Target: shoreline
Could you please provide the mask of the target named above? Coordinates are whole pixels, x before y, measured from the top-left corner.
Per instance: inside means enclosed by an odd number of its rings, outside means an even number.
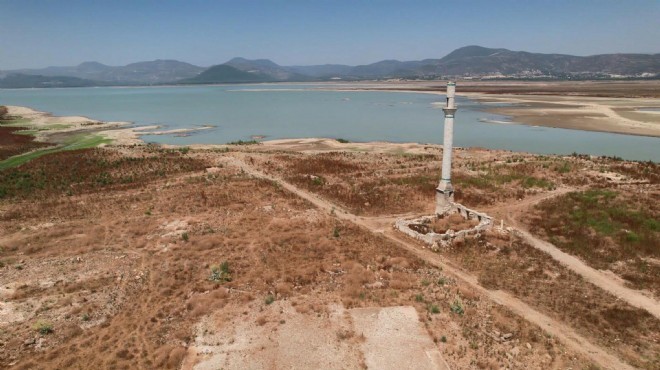
[[[457,96],[474,100],[484,105],[484,112],[501,115],[511,118],[511,122],[506,124],[515,124],[575,130],[660,138],[660,113],[652,111],[640,111],[641,108],[660,108],[660,103],[658,99],[641,97],[629,98],[597,97],[574,95],[568,96],[564,95],[516,94],[503,93],[499,94],[479,92],[458,92]],[[420,90],[410,89],[374,88],[361,87],[353,89],[349,88],[335,89],[309,89],[319,91],[358,92],[363,91],[413,93],[436,95],[445,95],[443,91]],[[571,107],[572,111],[565,109],[558,111],[547,105],[567,105]],[[510,103],[508,107],[487,107],[488,103]],[[619,110],[637,119],[626,117],[617,112]]]
[[[572,88],[585,90],[585,86],[591,86],[594,92],[606,86],[619,94],[627,85],[641,86],[646,89],[660,87],[660,83],[600,82],[577,83],[563,82],[483,82],[461,81],[461,86],[468,91],[459,91],[456,95],[473,100],[484,105],[483,112],[507,116],[512,124],[608,133],[660,138],[660,114],[652,111],[640,111],[641,108],[660,108],[660,100],[651,97],[635,96],[634,92],[629,92],[630,97],[606,97],[584,94],[559,94],[559,88],[566,90]],[[353,92],[368,91],[444,95],[442,82],[400,81],[382,82],[372,81],[362,82],[286,83],[266,83],[203,85],[208,86],[300,86],[302,91],[320,91]],[[111,134],[115,140],[135,142],[138,137],[147,133],[132,134],[128,132],[120,135]],[[181,87],[189,85],[166,85],[164,86],[113,86],[109,88]],[[509,103],[509,106],[488,106],[488,103]],[[511,93],[512,88],[518,89],[516,93]],[[88,121],[100,122],[86,117]],[[527,93],[520,92],[527,88]],[[157,135],[163,133],[148,133]],[[317,86],[308,88],[303,86]],[[481,89],[485,91],[473,91]]]
[[[146,144],[141,138],[142,135],[163,135],[180,134],[184,135],[188,133],[211,129],[214,127],[209,125],[191,128],[160,130],[163,126],[155,125],[136,126],[133,122],[125,121],[103,121],[82,116],[57,116],[49,112],[40,111],[31,107],[21,106],[7,106],[9,115],[30,121],[10,124],[14,127],[26,127],[27,131],[34,130],[35,141],[44,142],[51,142],[55,139],[54,145],[61,141],[58,136],[66,137],[67,135],[84,134],[96,134],[112,141],[113,145],[129,145]]]
[[[652,109],[660,108],[660,103],[652,99],[635,98],[635,107],[652,110],[635,113],[656,119],[659,123],[640,123],[632,119],[623,118],[627,123],[613,127],[583,127],[584,123],[575,122],[587,114],[603,114],[596,121],[600,122],[604,119],[612,120],[614,115],[618,117],[616,109],[630,110],[629,102],[622,102],[618,99],[604,98],[581,98],[578,102],[576,97],[546,97],[505,94],[495,96],[488,94],[467,92],[458,94],[481,103],[483,112],[496,113],[512,120],[504,122],[494,121],[485,123],[495,125],[520,125],[546,127],[656,138],[660,137],[660,115]],[[76,134],[98,135],[118,146],[148,144],[142,137],[146,135],[164,135],[187,136],[193,132],[212,129],[210,125],[187,128],[165,129],[159,125],[136,126],[131,122],[106,122],[82,116],[55,116],[51,113],[24,106],[8,106],[10,115],[23,117],[30,121],[25,124],[12,124],[12,126],[27,126],[37,141],[59,144]],[[437,144],[386,142],[352,142],[347,145],[341,145],[333,138],[294,138],[259,141],[267,147],[290,148],[299,148],[293,150],[332,150],[373,151],[375,146],[386,147],[385,151],[395,152],[399,151],[408,152],[413,144],[419,147],[442,147]],[[436,95],[445,95],[440,91],[405,91],[393,89],[370,89],[363,86],[358,89],[313,89],[317,91],[372,91],[418,93]],[[228,143],[200,144],[158,144],[168,148],[185,147],[205,149],[232,146]],[[558,125],[545,121],[550,113],[573,117],[569,124]],[[515,152],[530,154],[532,152],[501,148],[484,148],[485,150]],[[310,148],[301,148],[304,141],[316,141]],[[520,122],[519,117],[533,117],[528,123]],[[569,155],[568,152],[555,152],[554,155]],[[496,103],[511,103],[504,107]],[[652,132],[640,131],[639,126]],[[603,115],[604,110],[610,116]]]

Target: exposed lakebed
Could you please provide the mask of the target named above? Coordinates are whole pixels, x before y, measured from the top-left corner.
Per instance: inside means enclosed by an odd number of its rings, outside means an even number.
[[[160,124],[166,130],[213,125],[212,129],[193,132],[186,136],[179,134],[142,136],[145,141],[180,145],[201,144],[220,144],[240,140],[249,140],[255,136],[271,139],[315,137],[343,138],[352,141],[376,141],[442,143],[443,129],[442,105],[445,96],[409,92],[360,91],[330,91],[328,85],[262,85],[187,86],[163,87],[35,89],[0,90],[0,104],[25,106],[59,115],[80,115],[107,121],[130,121],[140,125]],[[574,152],[587,154],[617,156],[627,159],[660,161],[660,138],[509,124],[508,117],[484,112],[488,105],[459,97],[454,142],[456,146],[493,148],[547,154],[569,154]]]

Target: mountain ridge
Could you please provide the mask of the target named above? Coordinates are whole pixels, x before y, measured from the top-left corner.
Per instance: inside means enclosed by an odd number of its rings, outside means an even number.
[[[38,87],[53,85],[64,87],[70,85],[139,85],[262,82],[307,82],[332,80],[409,79],[437,79],[450,78],[577,79],[640,78],[660,78],[660,54],[626,53],[600,54],[588,56],[576,56],[565,54],[549,54],[470,45],[454,50],[441,58],[405,61],[389,59],[367,64],[354,66],[339,64],[328,64],[304,66],[282,66],[269,59],[251,59],[236,57],[223,63],[206,68],[175,60],[162,59],[128,64],[124,66],[109,66],[99,62],[90,61],[71,67],[52,66],[41,69],[24,69],[0,72],[0,87],[8,85],[26,85],[18,80],[32,81]],[[2,81],[10,78],[9,83]],[[42,76],[37,78],[26,76]]]

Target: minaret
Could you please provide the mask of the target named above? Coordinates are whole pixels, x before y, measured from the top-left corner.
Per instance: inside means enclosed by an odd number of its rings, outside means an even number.
[[[447,82],[446,107],[443,109],[445,118],[444,127],[443,154],[441,178],[440,182],[436,190],[436,214],[441,215],[450,209],[452,205],[454,192],[451,182],[451,168],[452,156],[453,134],[454,115],[457,109],[455,105],[455,92],[456,84],[453,82]]]

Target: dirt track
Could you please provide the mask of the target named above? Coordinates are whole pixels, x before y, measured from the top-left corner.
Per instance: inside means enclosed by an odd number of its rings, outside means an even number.
[[[528,232],[516,217],[534,205],[544,200],[556,197],[579,189],[567,187],[563,187],[547,193],[520,201],[510,206],[493,208],[487,211],[496,215],[515,228],[518,234],[533,247],[542,251],[574,272],[580,275],[587,281],[636,307],[646,310],[657,318],[660,318],[660,303],[648,296],[637,290],[626,287],[621,280],[606,274],[589,266],[577,257],[564,252],[549,242],[539,239]]]
[[[590,342],[570,327],[549,317],[533,308],[510,294],[502,291],[493,291],[483,288],[478,282],[477,278],[466,273],[456,266],[443,260],[441,256],[427,249],[423,249],[416,243],[409,241],[392,230],[380,227],[383,223],[349,213],[328,201],[320,198],[289,183],[279,178],[267,175],[249,165],[238,158],[232,158],[228,164],[235,166],[255,177],[277,182],[285,189],[310,202],[320,209],[332,213],[338,218],[352,222],[372,232],[382,234],[403,248],[433,265],[441,268],[448,273],[468,284],[476,290],[493,301],[506,307],[526,320],[537,325],[558,339],[571,349],[586,356],[600,366],[610,369],[629,369],[633,368],[616,357]]]

